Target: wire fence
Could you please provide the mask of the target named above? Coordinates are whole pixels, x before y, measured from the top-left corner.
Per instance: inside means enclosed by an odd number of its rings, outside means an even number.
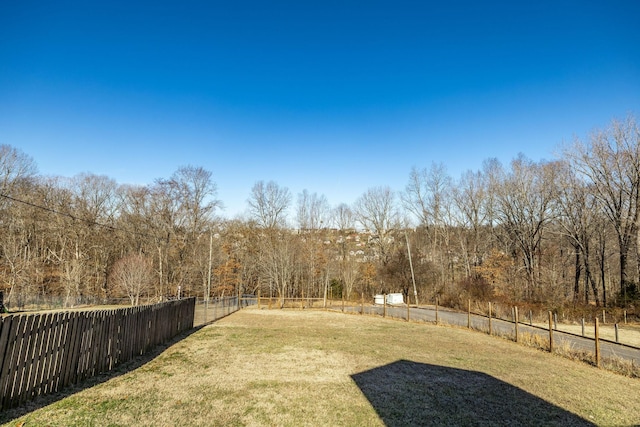
[[[5,292],[0,291],[0,302],[2,305],[0,311],[11,313],[24,312],[36,312],[46,310],[52,310],[71,309],[100,306],[105,307],[109,306],[116,307],[121,307],[132,306],[131,299],[126,297],[118,298],[110,298],[94,296],[76,296],[54,295],[31,294],[27,295],[16,294],[12,295]],[[161,299],[157,297],[143,297],[139,299],[139,305],[149,305],[167,301],[168,299]]]
[[[620,371],[628,370],[631,376],[638,376],[637,367],[640,363],[640,328],[634,325],[625,325],[609,322],[614,319],[608,318],[606,323],[596,316],[591,323],[583,318],[580,324],[563,323],[555,312],[547,311],[545,316],[527,311],[522,315],[516,307],[497,307],[493,304],[478,304],[469,302],[467,311],[463,311],[447,308],[437,305],[409,306],[405,304],[392,305],[366,304],[362,301],[359,305],[349,304],[332,304],[328,308],[333,311],[340,311],[346,313],[377,316],[406,321],[431,323],[464,327],[511,339],[517,342],[524,341],[552,352],[562,352],[572,357],[576,355],[597,366],[601,365],[601,359],[607,358],[608,364],[627,361],[631,368],[621,367]]]
[[[215,297],[208,300],[202,299],[196,301],[194,321],[194,327],[202,326],[214,322],[231,314],[245,307],[258,304],[258,299],[253,295],[243,295],[241,296]]]

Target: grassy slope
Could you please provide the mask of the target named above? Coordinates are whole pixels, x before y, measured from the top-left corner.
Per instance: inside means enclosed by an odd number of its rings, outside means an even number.
[[[640,424],[640,382],[476,332],[459,329],[334,313],[246,309],[204,328],[167,349],[158,357],[141,367],[9,421],[10,413],[0,414],[0,421],[13,425],[87,426],[92,425],[283,425],[287,426],[320,425],[374,426],[431,425],[629,425]]]

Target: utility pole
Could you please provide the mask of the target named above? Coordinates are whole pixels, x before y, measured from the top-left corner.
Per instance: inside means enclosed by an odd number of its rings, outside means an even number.
[[[411,255],[410,246],[407,233],[405,228],[405,235],[408,253],[408,255],[410,267],[412,279],[414,295],[414,300],[417,308],[418,304],[418,301],[416,285],[414,271],[412,263],[412,259]],[[409,304],[408,300],[406,304]]]

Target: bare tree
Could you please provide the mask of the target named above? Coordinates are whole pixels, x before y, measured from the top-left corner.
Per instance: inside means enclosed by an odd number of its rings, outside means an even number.
[[[538,291],[540,267],[539,258],[542,240],[548,224],[555,216],[554,205],[556,199],[556,182],[557,168],[553,163],[547,162],[536,163],[521,155],[511,162],[511,170],[503,175],[500,183],[493,182],[501,186],[493,190],[497,203],[497,218],[512,242],[513,246],[520,251],[526,275],[526,284],[523,297],[528,298],[534,297],[534,292]]]
[[[113,221],[114,215],[117,209],[116,196],[117,183],[112,179],[103,175],[97,175],[89,173],[83,173],[73,177],[69,183],[69,188],[74,196],[74,212],[75,216],[83,221],[88,225],[97,225],[94,223],[104,223]]]
[[[378,254],[383,264],[387,261],[393,241],[391,230],[399,228],[399,217],[395,201],[395,193],[388,187],[377,187],[369,189],[356,200],[354,207],[356,217],[364,229],[371,231],[373,241],[378,249]]]
[[[289,207],[291,202],[291,195],[288,188],[279,186],[273,181],[269,181],[266,185],[263,181],[259,181],[253,186],[250,198],[248,200],[249,213],[258,223],[262,228],[273,229],[284,224],[286,220],[286,211]]]
[[[299,254],[298,240],[291,233],[280,231],[276,229],[267,229],[265,233],[258,235],[258,246],[259,250],[258,255],[261,275],[263,280],[268,286],[271,294],[274,292],[281,298],[281,307],[292,288]]]
[[[453,217],[452,195],[452,182],[443,164],[433,162],[429,169],[418,170],[414,167],[411,172],[409,181],[402,196],[404,208],[415,215],[427,236],[426,242],[429,246],[423,250],[429,257],[440,266],[440,285],[445,286],[454,280],[453,249],[451,245],[451,233]]]
[[[599,203],[600,207],[614,229],[617,237],[620,274],[619,279],[622,292],[636,292],[636,285],[629,275],[628,258],[633,243],[636,243],[637,250],[636,257],[640,269],[640,129],[632,116],[625,121],[613,121],[608,129],[594,131],[586,143],[576,139],[575,143],[564,151],[565,156],[580,175],[588,182],[592,184],[593,192]]]
[[[192,236],[198,235],[206,225],[212,219],[216,209],[222,206],[220,200],[216,199],[217,193],[217,185],[212,179],[212,173],[201,167],[187,166],[179,168],[170,178],[169,183],[172,190],[173,196],[179,205],[179,211],[184,217],[184,223]]]
[[[416,167],[412,167],[410,174],[409,181],[401,198],[405,209],[414,214],[418,220],[420,224],[428,224],[431,215],[428,206],[428,189],[426,188],[427,174],[427,169],[418,170]]]
[[[338,229],[342,231],[353,230],[355,227],[355,223],[354,214],[351,208],[345,203],[342,203],[333,209],[332,215],[333,219],[333,222]]]
[[[360,272],[362,265],[361,261],[353,248],[348,246],[351,239],[350,234],[354,232],[355,228],[355,215],[351,208],[345,203],[341,203],[331,211],[332,224],[338,229],[339,234],[335,242],[337,245],[333,254],[330,258],[330,263],[338,273],[343,287],[345,297],[349,299],[360,276]],[[325,276],[325,299],[328,291],[328,287],[330,279],[328,272]]]
[[[34,258],[38,253],[35,247],[35,237],[36,231],[33,208],[28,204],[35,200],[31,195],[37,187],[33,174],[35,170],[32,160],[18,150],[6,145],[0,145],[0,290],[8,289],[8,301],[22,303],[26,300],[34,286],[32,274],[37,263]]]
[[[83,283],[76,287],[76,292],[84,294],[92,294],[96,295],[106,286],[108,270],[113,246],[116,242],[112,237],[114,224],[118,213],[117,185],[116,181],[104,175],[85,173],[72,177],[70,184],[70,190],[73,195],[73,215],[81,220],[75,222],[70,230],[71,234],[76,237],[76,247],[74,251],[71,271],[75,271],[85,278],[79,278]]]
[[[199,293],[205,289],[208,277],[209,243],[215,212],[222,204],[217,198],[217,185],[212,179],[212,173],[201,167],[182,166],[168,179],[158,179],[150,189],[150,193],[146,196],[148,200],[148,209],[151,213],[149,227],[154,238],[158,260],[159,289],[162,294],[167,283],[175,292],[179,286],[185,294],[190,295],[195,291]]]
[[[22,181],[35,177],[37,170],[37,166],[32,158],[16,148],[4,144],[0,146],[0,194],[5,196],[11,194],[16,186]]]
[[[128,296],[132,306],[138,306],[140,297],[149,290],[152,274],[152,268],[150,260],[143,255],[139,254],[129,254],[116,262],[112,268],[110,278],[115,288],[120,290]]]
[[[317,230],[327,226],[330,209],[326,197],[323,195],[319,195],[316,193],[311,194],[305,189],[298,196],[297,220],[299,228],[302,230]]]
[[[428,226],[441,224],[443,213],[447,199],[447,195],[450,194],[451,184],[451,178],[448,176],[445,165],[441,163],[433,163],[429,169],[420,169],[412,168],[409,181],[402,196],[403,206],[417,217],[421,225]]]
[[[485,201],[486,217],[490,230],[495,233],[495,226],[497,205],[496,196],[493,190],[500,187],[499,182],[504,173],[503,166],[497,158],[490,158],[483,161],[482,170],[482,174],[484,178],[486,191],[486,203]]]
[[[588,184],[581,180],[567,164],[563,162],[560,169],[560,184],[558,188],[558,207],[559,215],[558,222],[562,233],[566,236],[574,251],[575,261],[574,287],[573,296],[574,302],[578,302],[580,298],[580,279],[584,271],[584,302],[589,303],[589,289],[592,290],[596,305],[600,305],[599,293],[591,267],[591,248],[595,233],[598,213],[597,202],[590,190]]]
[[[209,280],[209,266],[212,253],[212,226],[216,209],[221,206],[221,202],[217,199],[217,186],[212,179],[212,173],[201,167],[185,166],[178,169],[169,180],[173,198],[177,200],[179,213],[186,232],[176,234],[182,237],[179,247],[179,253],[178,262],[183,274],[187,292],[199,281],[202,294],[206,293]]]
[[[460,242],[467,276],[471,277],[473,273],[473,267],[476,267],[480,263],[488,243],[486,238],[481,238],[483,230],[487,224],[488,220],[487,197],[487,183],[484,175],[480,172],[467,171],[461,177],[457,185],[453,190],[452,195],[456,208],[458,225],[461,230],[460,235]]]
[[[38,169],[33,159],[18,149],[7,145],[0,145],[0,279],[0,290],[8,286],[8,300],[19,300],[21,303],[29,292],[29,284],[32,278],[28,277],[31,269],[29,266],[35,264],[32,259],[31,254],[38,254],[33,250],[34,236],[34,230],[29,227],[30,220],[33,216],[31,208],[19,200],[27,201],[35,186],[34,179]]]

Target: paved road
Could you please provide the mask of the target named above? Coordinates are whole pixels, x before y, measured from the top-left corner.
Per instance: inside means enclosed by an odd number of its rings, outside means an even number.
[[[601,358],[620,358],[633,361],[640,365],[640,349],[615,343],[610,341],[600,340]],[[553,331],[554,346],[569,345],[572,349],[586,351],[591,353],[595,352],[595,344],[593,339],[582,337],[559,331]],[[467,327],[468,323],[468,314],[440,308],[437,313],[438,321],[442,323]],[[433,306],[416,308],[412,307],[410,311],[410,319],[414,321],[436,322],[436,311]],[[492,318],[491,323],[492,334],[515,336],[515,326],[513,322]],[[531,326],[520,322],[518,326],[519,333],[526,333],[539,335],[548,340],[549,336],[548,329]],[[471,327],[480,330],[489,331],[489,319],[483,316],[471,314]],[[387,306],[387,317],[406,319],[407,315],[407,307],[395,307]],[[366,314],[383,316],[384,307],[380,306],[368,306],[364,308]],[[345,312],[360,312],[361,306],[344,307]],[[341,310],[341,306],[332,308]]]

